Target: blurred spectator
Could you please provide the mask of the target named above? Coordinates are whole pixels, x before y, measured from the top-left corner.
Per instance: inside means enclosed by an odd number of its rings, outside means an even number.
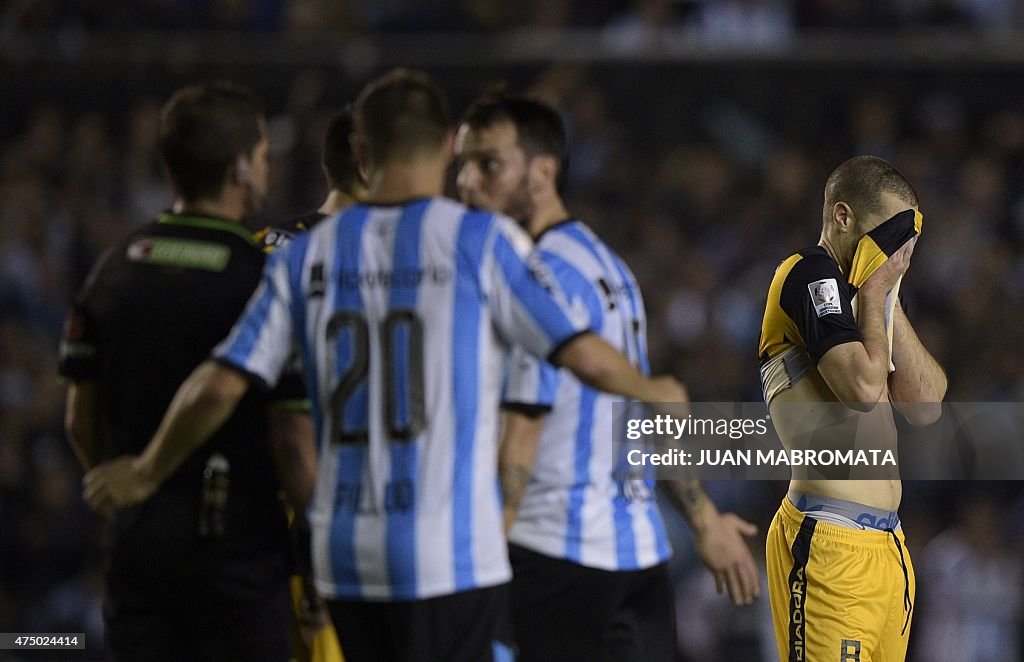
[[[973,494],[961,502],[955,524],[934,538],[924,549],[917,566],[919,595],[914,622],[916,644],[914,659],[923,662],[1016,662],[1020,661],[1021,631],[1020,624],[1022,603],[1021,590],[1024,585],[1024,562],[1019,555],[1006,549],[1006,508],[989,495]]]

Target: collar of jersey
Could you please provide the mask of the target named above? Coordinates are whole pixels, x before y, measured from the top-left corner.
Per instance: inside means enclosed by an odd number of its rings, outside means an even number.
[[[534,239],[535,243],[539,242],[542,237],[547,233],[570,224],[576,223],[578,219],[570,217],[555,222],[543,229]]]
[[[251,244],[255,245],[252,235],[239,224],[222,219],[210,217],[187,215],[182,215],[165,212],[160,214],[158,218],[158,223],[163,224],[193,227],[229,232],[238,235]]]

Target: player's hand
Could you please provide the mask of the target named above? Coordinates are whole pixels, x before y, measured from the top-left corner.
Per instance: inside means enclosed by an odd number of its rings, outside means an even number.
[[[757,526],[744,520],[732,513],[717,515],[717,520],[710,523],[702,533],[696,536],[695,546],[704,564],[714,576],[717,591],[720,595],[726,588],[734,605],[750,605],[760,594],[760,572],[751,554],[745,538],[757,535]]]
[[[915,236],[900,248],[866,280],[863,288],[877,288],[883,292],[888,293],[895,285],[897,281],[909,268],[913,251],[920,236]]]
[[[688,404],[690,400],[688,391],[685,385],[674,377],[670,376],[658,376],[648,379],[649,389],[644,401],[653,405],[654,413],[672,416],[678,419],[684,418],[690,413]]]
[[[312,596],[304,595],[300,601],[297,615],[300,633],[307,650],[312,650],[314,640],[316,635],[331,622],[324,600],[318,596]]]
[[[87,473],[83,479],[84,497],[89,506],[100,515],[110,518],[117,510],[137,504],[145,500],[155,492],[157,486],[149,480],[139,463],[139,458],[135,456],[123,456],[97,466]]]
[[[649,403],[685,403],[689,402],[689,394],[685,385],[674,377],[670,376],[656,376],[648,379],[646,390],[643,400]]]

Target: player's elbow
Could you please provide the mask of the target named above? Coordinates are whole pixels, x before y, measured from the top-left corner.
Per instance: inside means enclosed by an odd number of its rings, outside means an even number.
[[[937,402],[927,402],[925,403],[903,403],[898,407],[901,413],[910,425],[917,427],[922,427],[930,425],[934,423],[941,417],[942,411],[941,403]]]
[[[845,380],[832,387],[833,392],[839,400],[848,408],[858,412],[865,413],[872,411],[881,399],[884,384],[878,384],[868,379],[858,378]]]
[[[204,411],[232,410],[243,396],[248,387],[247,381],[241,374],[214,361],[207,361],[197,368],[182,387],[192,408]]]
[[[613,371],[608,362],[602,359],[598,339],[593,333],[584,333],[567,342],[552,358],[555,363],[569,369],[582,382],[592,387],[599,387],[609,380]]]

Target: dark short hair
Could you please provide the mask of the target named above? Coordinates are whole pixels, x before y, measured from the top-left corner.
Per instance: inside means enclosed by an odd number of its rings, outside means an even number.
[[[347,105],[343,110],[333,116],[328,124],[325,134],[323,147],[322,166],[331,189],[351,193],[359,180],[358,171],[352,152],[350,138],[353,131],[352,109]]]
[[[367,84],[358,96],[354,105],[353,116],[356,133],[364,139],[367,145],[369,159],[377,165],[441,148],[452,124],[446,96],[439,86],[425,73],[413,69],[395,68]]]
[[[892,193],[912,207],[918,205],[918,197],[912,186],[903,174],[891,164],[882,159],[872,156],[859,156],[848,160],[835,169],[828,178],[825,189],[825,203],[826,213],[838,202],[846,202],[856,215],[861,217],[873,213],[879,213],[882,209],[881,197],[883,193]]]
[[[559,165],[557,184],[559,191],[563,190],[568,166],[568,145],[565,124],[559,111],[549,104],[528,97],[508,95],[503,93],[487,93],[472,103],[461,121],[474,130],[485,128],[503,121],[511,122],[516,128],[518,143],[528,158],[541,154],[555,156]]]
[[[169,176],[178,194],[186,200],[194,200],[218,195],[223,185],[225,175],[239,156],[251,154],[263,135],[264,114],[260,99],[246,88],[233,83],[217,81],[184,87],[176,92],[162,108],[159,147]]]

